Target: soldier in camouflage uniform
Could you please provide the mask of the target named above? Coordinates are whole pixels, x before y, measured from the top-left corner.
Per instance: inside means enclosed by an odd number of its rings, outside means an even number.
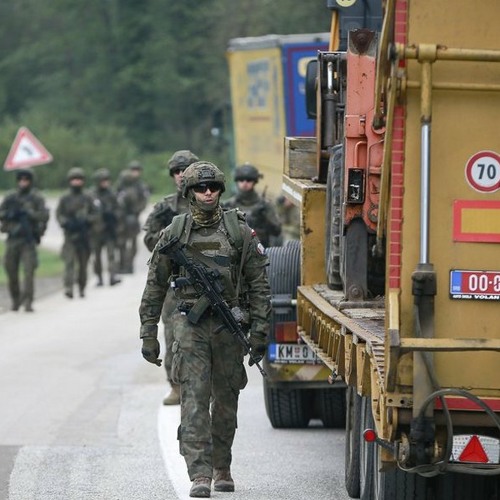
[[[187,199],[182,197],[181,190],[181,184],[184,171],[191,164],[200,159],[189,150],[181,150],[174,153],[168,162],[169,175],[174,179],[176,187],[176,192],[167,196],[155,205],[152,212],[149,215],[143,228],[146,233],[144,237],[144,242],[149,251],[153,250],[160,237],[160,232],[171,223],[174,216],[179,214],[188,212],[189,208]],[[177,304],[173,296],[173,291],[169,288],[162,311],[162,321],[164,325],[165,347],[165,355],[164,364],[168,381],[171,386],[171,391],[163,400],[163,405],[176,405],[180,403],[180,387],[172,381],[171,374],[172,359],[173,357],[172,348],[173,340],[172,329],[168,324]]]
[[[94,172],[95,187],[91,194],[92,194],[96,211],[95,220],[92,229],[92,247],[94,255],[94,271],[98,279],[97,286],[103,286],[103,277],[102,252],[106,248],[109,277],[109,283],[112,287],[122,281],[116,276],[117,271],[116,250],[117,226],[120,214],[118,201],[117,197],[111,188],[111,176],[108,169],[102,168]]]
[[[122,215],[120,226],[118,242],[120,258],[119,269],[121,273],[133,273],[133,265],[137,250],[137,237],[141,230],[139,219],[140,215],[146,206],[150,193],[148,188],[141,178],[142,168],[141,164],[133,160],[125,171],[121,173],[117,189],[118,198]]]
[[[87,267],[91,252],[91,228],[95,218],[95,209],[92,196],[84,190],[85,174],[83,170],[75,167],[69,170],[67,176],[70,190],[60,198],[56,211],[56,217],[64,232],[64,241],[62,251],[65,268],[63,280],[66,297],[73,299],[73,287],[76,276],[80,297],[84,297],[87,280]]]
[[[38,262],[37,247],[46,229],[50,211],[46,207],[44,199],[33,187],[33,172],[23,169],[16,172],[17,190],[7,194],[0,206],[1,231],[7,233],[6,252],[4,258],[4,265],[8,279],[8,285],[12,303],[12,310],[17,311],[23,303],[27,312],[33,312],[32,304],[34,296],[34,277]],[[24,285],[22,291],[19,282],[19,272],[22,264],[24,272]]]
[[[281,242],[279,238],[281,234],[281,224],[273,205],[255,191],[255,185],[262,176],[254,165],[245,164],[235,168],[234,179],[238,189],[238,193],[222,204],[224,208],[237,208],[245,213],[249,226],[255,230],[260,241],[266,247],[271,245],[275,246],[279,246]]]
[[[181,423],[178,433],[180,452],[185,459],[192,484],[190,497],[210,497],[212,477],[215,491],[234,491],[234,482],[231,476],[230,467],[232,458],[231,449],[236,429],[238,396],[248,381],[243,363],[244,349],[209,306],[196,324],[190,323],[185,313],[200,299],[200,293],[184,279],[179,281],[174,293],[179,307],[172,315],[170,324],[174,334],[172,378],[181,385]],[[266,274],[267,259],[264,249],[255,234],[245,222],[242,213],[233,211],[236,229],[245,243],[239,248],[232,237],[219,203],[220,196],[225,188],[224,175],[214,164],[202,160],[189,166],[184,173],[182,192],[189,202],[190,214],[177,216],[172,224],[163,232],[150,260],[148,276],[140,307],[142,354],[148,362],[159,364],[160,347],[157,338],[157,327],[164,299],[171,282],[187,273],[158,250],[174,236],[178,225],[175,220],[183,218],[186,222],[179,233],[181,242],[186,243],[188,252],[200,263],[208,267],[214,266],[219,270],[224,286],[223,296],[230,307],[239,306],[248,311],[251,350],[257,360],[261,360],[265,352],[270,316],[269,286]]]

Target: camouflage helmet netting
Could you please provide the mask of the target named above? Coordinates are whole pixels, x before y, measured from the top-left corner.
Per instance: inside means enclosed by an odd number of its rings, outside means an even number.
[[[167,165],[169,170],[170,176],[174,176],[174,171],[178,169],[186,169],[190,165],[200,160],[199,158],[189,150],[180,150],[175,152],[172,156],[168,161]]]
[[[221,195],[225,190],[225,178],[224,174],[217,166],[210,162],[206,161],[199,161],[191,164],[184,172],[181,188],[183,197],[186,197],[189,189],[196,185],[211,182],[215,182],[221,185],[221,190],[220,188]]]
[[[73,167],[68,171],[67,175],[67,179],[69,180],[77,178],[81,179],[85,179],[85,173],[82,168],[77,167]]]

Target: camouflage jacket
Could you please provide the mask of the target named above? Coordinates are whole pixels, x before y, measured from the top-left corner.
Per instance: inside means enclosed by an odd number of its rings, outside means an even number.
[[[259,239],[264,246],[269,246],[270,236],[279,236],[281,233],[281,224],[275,209],[271,203],[262,197],[257,192],[253,191],[249,193],[239,193],[229,199],[221,205],[225,208],[237,208],[245,213],[248,225],[255,230]]]
[[[151,213],[149,214],[143,229],[146,233],[144,237],[144,242],[149,251],[153,250],[160,237],[161,231],[167,227],[171,223],[174,216],[183,213],[187,213],[189,209],[188,201],[182,197],[179,192],[166,196],[163,200],[155,204]]]
[[[35,189],[31,189],[27,192],[18,190],[10,192],[5,197],[0,206],[0,218],[1,224],[0,231],[8,234],[8,239],[23,239],[27,242],[32,243],[39,243],[46,229],[49,216],[49,211],[45,204],[43,196]]]
[[[92,233],[96,236],[104,236],[112,239],[116,238],[117,228],[120,218],[120,209],[117,196],[110,188],[96,188],[91,192],[95,209],[95,213],[94,222],[92,226]]]
[[[66,239],[75,241],[79,240],[87,242],[92,225],[95,221],[96,215],[96,211],[93,198],[87,191],[83,190],[79,193],[75,193],[70,190],[60,198],[56,211],[56,217],[58,222],[63,229]]]
[[[244,221],[239,220],[242,235],[248,233],[249,246],[243,263],[241,289],[244,290],[244,299],[241,293],[239,299],[244,300],[245,304],[240,304],[243,308],[248,307],[251,332],[266,336],[268,331],[271,311],[269,298],[270,290],[266,272],[266,266],[268,261],[263,248],[255,234]],[[157,336],[157,327],[166,293],[175,274],[183,270],[178,270],[168,256],[159,253],[158,249],[171,238],[172,224],[163,232],[159,243],[154,249],[150,260],[147,281],[142,297],[140,308],[141,329],[140,334],[141,338]],[[225,253],[219,248],[215,248],[214,242],[223,234],[226,240],[223,250],[231,247],[229,258],[232,268],[239,270],[241,259],[241,252],[234,247],[222,220],[211,228],[200,228],[193,223],[189,214],[186,226],[190,225],[190,230],[184,229],[184,236],[189,233],[186,243],[194,246],[201,243],[197,248],[206,256],[210,257],[219,256]],[[237,274],[232,271],[232,290],[236,287]]]

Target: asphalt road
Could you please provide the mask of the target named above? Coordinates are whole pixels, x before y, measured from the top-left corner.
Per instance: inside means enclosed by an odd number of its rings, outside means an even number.
[[[176,430],[179,423],[179,407],[162,407],[161,401],[167,389],[163,368],[158,368],[144,361],[140,354],[138,307],[145,281],[147,254],[140,243],[141,251],[136,262],[136,274],[123,276],[123,282],[115,287],[96,288],[91,278],[86,298],[69,300],[61,292],[40,298],[35,303],[36,313],[7,312],[0,316],[0,499],[17,500],[120,500],[187,499],[190,485],[183,459],[178,453]],[[272,428],[265,414],[262,386],[258,370],[249,368],[249,384],[240,397],[239,426],[233,448],[233,474],[236,484],[236,493],[212,493],[213,498],[261,500],[275,499],[344,500],[348,498],[343,485],[343,430],[325,430],[318,424],[302,430],[277,430]],[[52,226],[47,235],[47,246],[59,247],[58,227]]]

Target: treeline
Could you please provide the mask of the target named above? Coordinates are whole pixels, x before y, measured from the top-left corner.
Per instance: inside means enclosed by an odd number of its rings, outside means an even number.
[[[0,158],[3,164],[18,128],[25,125],[34,133],[54,156],[54,163],[36,168],[38,180],[45,187],[56,188],[64,185],[67,168],[80,166],[90,173],[98,167],[107,167],[116,175],[130,160],[137,159],[145,166],[145,178],[151,186],[167,186],[164,166],[172,151],[187,148],[227,169],[229,161],[227,118],[230,112],[228,72],[225,56],[228,40],[235,37],[328,31],[330,19],[325,0],[16,0],[0,3]],[[12,175],[3,171],[0,175],[0,190],[12,186]],[[226,129],[218,136],[210,134],[214,126],[226,125]]]

